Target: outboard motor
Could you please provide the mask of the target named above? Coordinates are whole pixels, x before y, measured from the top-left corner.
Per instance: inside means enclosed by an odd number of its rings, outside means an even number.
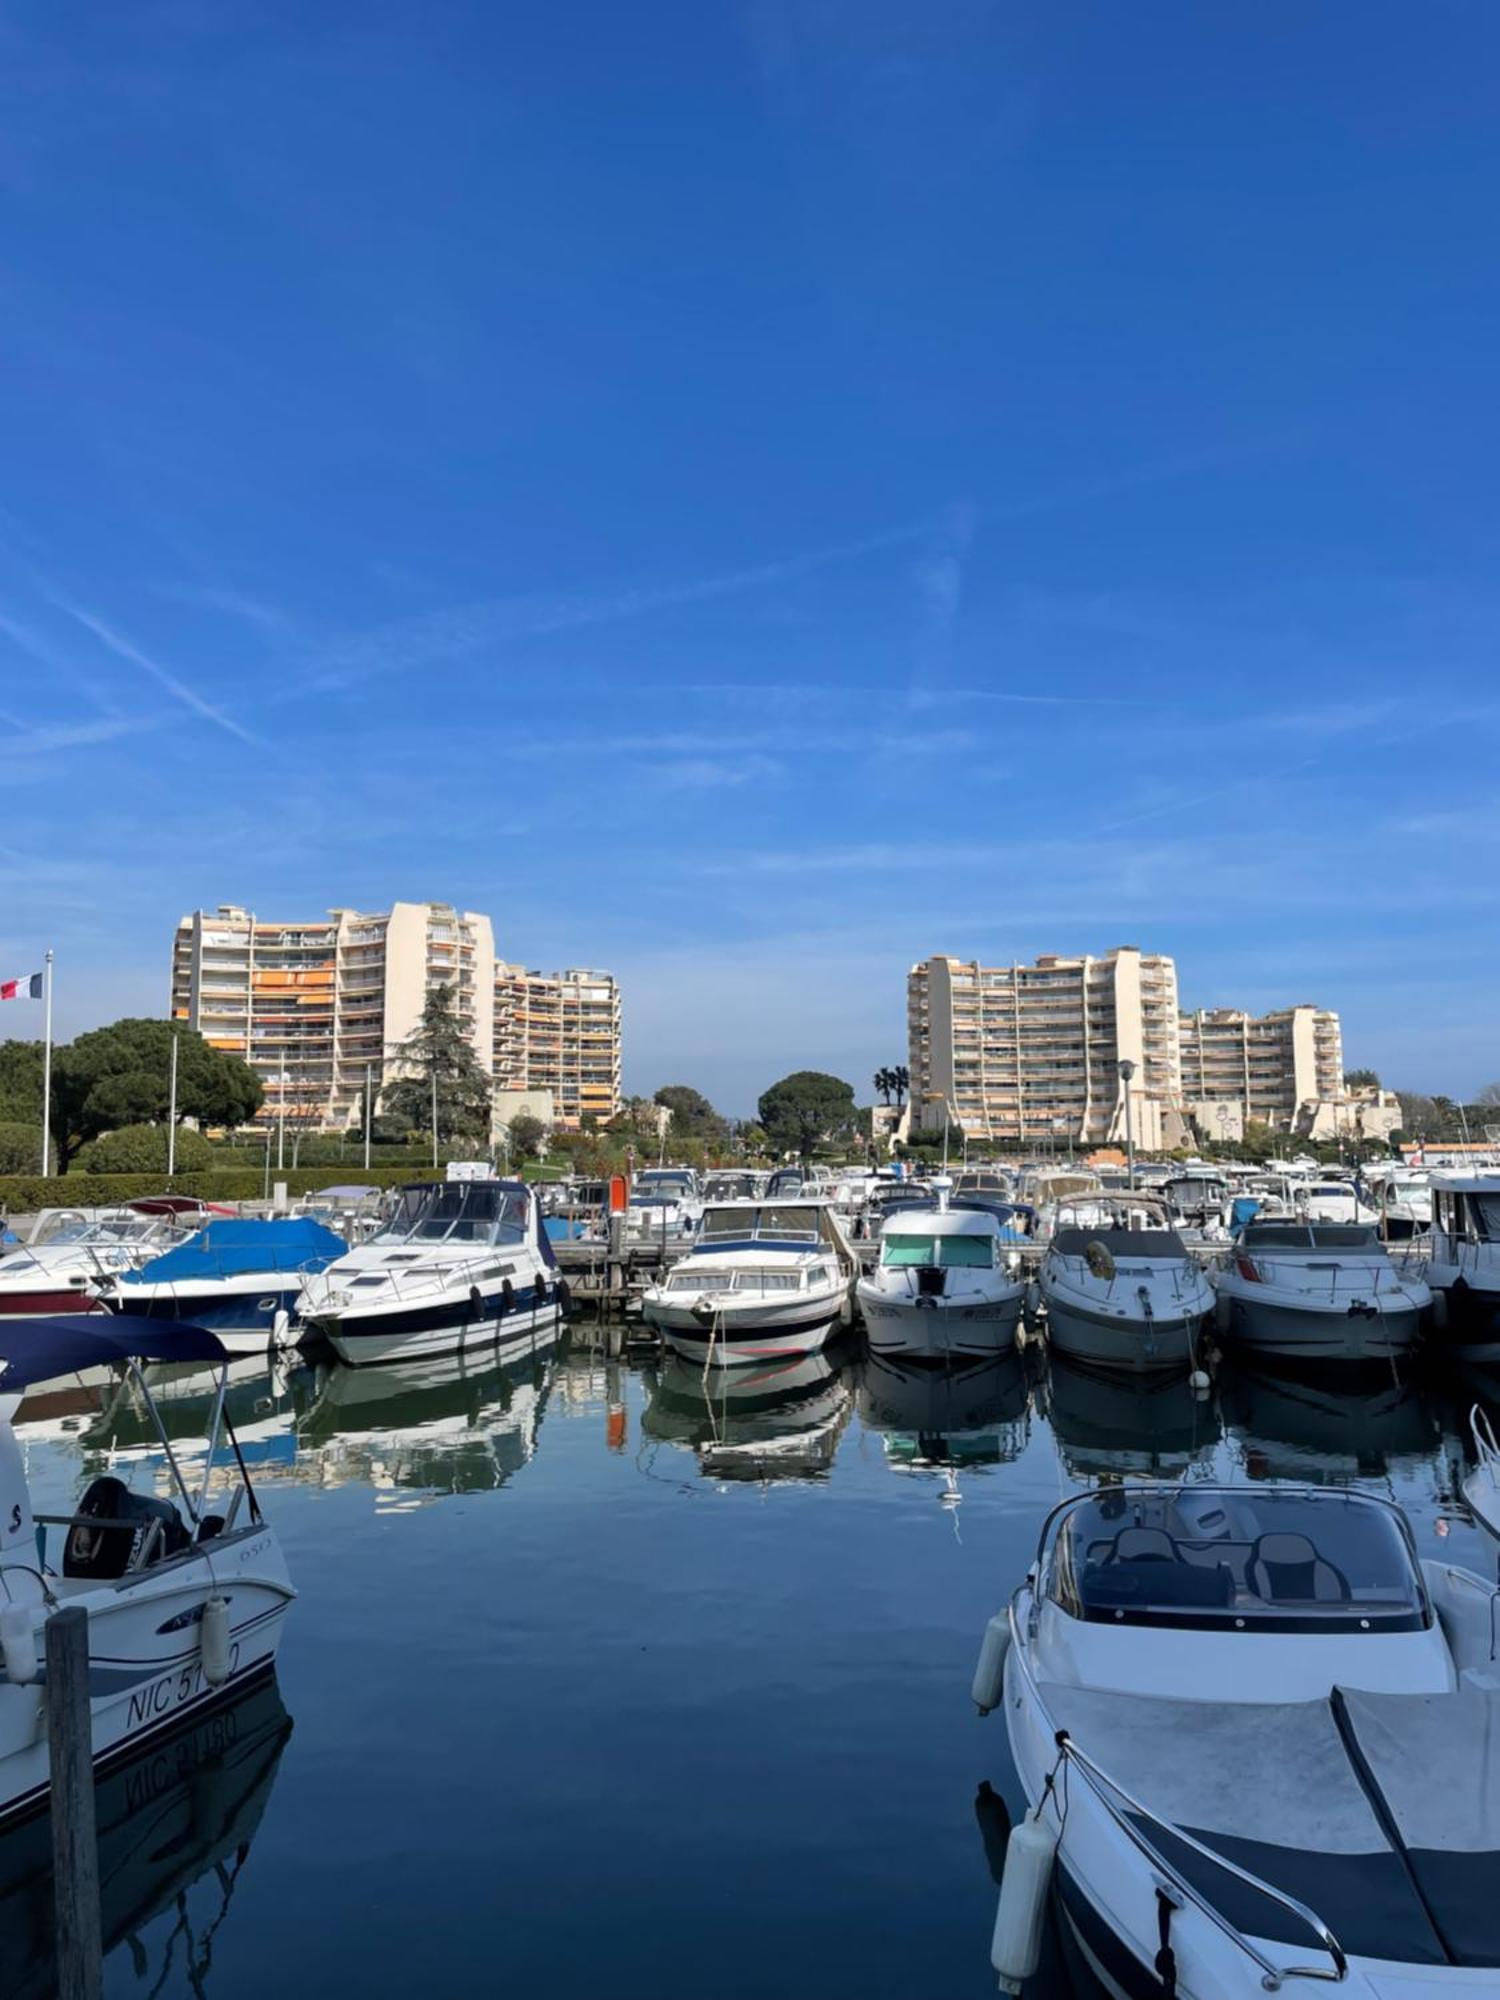
[[[63,1568],[64,1577],[108,1580],[120,1577],[140,1561],[149,1540],[153,1540],[153,1560],[160,1560],[190,1546],[190,1537],[174,1504],[130,1491],[119,1479],[104,1475],[91,1482],[76,1511],[79,1518],[70,1530],[64,1547]]]

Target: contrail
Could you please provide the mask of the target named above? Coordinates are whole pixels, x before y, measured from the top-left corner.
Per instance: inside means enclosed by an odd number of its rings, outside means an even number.
[[[204,698],[93,613],[49,589],[46,594],[54,604],[81,624],[108,650],[151,676],[181,704],[243,742],[256,747],[263,747],[261,740]]]

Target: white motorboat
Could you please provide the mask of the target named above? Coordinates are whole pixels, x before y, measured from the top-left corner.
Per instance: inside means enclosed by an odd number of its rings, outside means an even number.
[[[664,1167],[637,1172],[631,1185],[625,1223],[626,1244],[632,1247],[678,1250],[692,1241],[705,1208],[697,1175],[694,1169],[683,1167]]]
[[[304,1346],[326,1343],[340,1359],[354,1366],[533,1344],[539,1334],[553,1332],[565,1315],[566,1297],[534,1191],[524,1182],[474,1179],[421,1184],[404,1189],[392,1218],[373,1236],[303,1284],[298,1308]]]
[[[936,1362],[990,1355],[1014,1346],[1027,1281],[1013,1264],[999,1210],[986,1204],[953,1206],[942,1196],[934,1207],[896,1211],[882,1231],[876,1268],[857,1279],[856,1294],[872,1354]]]
[[[1433,1212],[1425,1277],[1433,1293],[1433,1322],[1443,1342],[1474,1362],[1500,1362],[1500,1177],[1438,1174],[1432,1180]]]
[[[1432,1224],[1432,1184],[1430,1174],[1424,1169],[1394,1164],[1382,1171],[1369,1170],[1367,1176],[1371,1199],[1378,1213],[1380,1234],[1389,1242],[1406,1242],[1426,1236]]]
[[[691,1253],[642,1295],[645,1317],[677,1352],[697,1362],[731,1366],[808,1353],[824,1345],[848,1316],[854,1261],[838,1217],[828,1202],[792,1197],[708,1206]]]
[[[1091,1365],[1133,1370],[1182,1368],[1196,1370],[1198,1335],[1215,1302],[1209,1279],[1154,1200],[1137,1192],[1112,1201],[1113,1219],[1081,1226],[1070,1221],[1065,1208],[1054,1230],[1040,1271],[1039,1288],[1046,1309],[1048,1340],[1058,1352]],[[1091,1218],[1099,1212],[1100,1196],[1085,1197]]]
[[[134,1270],[181,1238],[172,1216],[121,1207],[97,1211],[53,1210],[40,1213],[26,1243],[0,1257],[0,1315],[74,1314],[98,1310],[94,1287],[120,1274]]]
[[[60,1316],[0,1322],[0,1628],[5,1676],[0,1685],[0,1821],[45,1807],[50,1781],[44,1678],[47,1621],[60,1610],[79,1606],[87,1612],[94,1762],[102,1770],[193,1713],[235,1696],[273,1668],[283,1615],[294,1594],[275,1534],[264,1519],[237,1452],[220,1463],[225,1431],[226,1358],[215,1336],[200,1329],[117,1323],[100,1317]],[[139,1363],[167,1356],[217,1364],[221,1378],[200,1477],[190,1483],[159,1426],[172,1498],[130,1486],[114,1474],[94,1477],[69,1515],[33,1514],[21,1448],[10,1420],[27,1385],[83,1371],[125,1367],[148,1409],[154,1407]]]
[[[1367,1201],[1363,1199],[1353,1183],[1336,1179],[1322,1179],[1311,1183],[1297,1193],[1298,1212],[1312,1223],[1377,1224],[1379,1219],[1378,1211]]]
[[[1408,1522],[1395,1505],[1364,1494],[1300,1486],[1244,1489],[1190,1485],[1108,1488],[1066,1500],[1047,1517],[1030,1572],[985,1634],[973,1691],[982,1712],[1004,1703],[1010,1746],[1030,1810],[1009,1839],[991,1955],[1003,1990],[1016,1993],[1034,1970],[1048,1889],[1089,1967],[1112,1995],[1238,2000],[1322,1980],[1361,2000],[1477,2000],[1500,1986],[1500,1692],[1491,1626],[1498,1595],[1472,1571],[1418,1559]]]
[[[1478,1526],[1496,1543],[1500,1543],[1500,1449],[1488,1414],[1476,1403],[1471,1411],[1470,1428],[1476,1455],[1476,1465],[1462,1483],[1463,1499]]]
[[[1246,1225],[1212,1279],[1217,1296],[1216,1320],[1219,1332],[1264,1355],[1316,1362],[1369,1362],[1406,1352],[1415,1342],[1433,1295],[1418,1275],[1397,1269],[1373,1226],[1354,1224],[1253,1219]]]
[[[284,1337],[291,1325],[305,1280],[348,1253],[345,1240],[310,1217],[217,1219],[192,1238],[98,1288],[100,1302],[115,1315],[204,1326],[217,1334],[228,1353],[264,1354],[275,1337]]]

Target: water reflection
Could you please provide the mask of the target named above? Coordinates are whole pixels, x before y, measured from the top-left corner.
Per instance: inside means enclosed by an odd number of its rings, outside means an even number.
[[[1039,1404],[1049,1421],[1064,1466],[1075,1479],[1117,1476],[1180,1478],[1193,1469],[1208,1470],[1222,1430],[1211,1394],[1192,1389],[1185,1373],[1118,1375],[1093,1370],[1049,1352]]]
[[[445,1494],[497,1490],[523,1468],[535,1454],[554,1364],[549,1344],[498,1365],[462,1355],[357,1369],[333,1364],[298,1371],[291,1380],[299,1473],[327,1487],[358,1480],[374,1488],[378,1504],[416,1505]]]
[[[1398,1463],[1430,1457],[1440,1446],[1442,1429],[1435,1405],[1421,1395],[1414,1381],[1388,1373],[1361,1381],[1290,1373],[1261,1368],[1236,1357],[1221,1363],[1217,1382],[1228,1434],[1238,1444],[1245,1473],[1252,1480],[1283,1479],[1322,1483],[1387,1477]]]
[[[1013,1350],[964,1365],[931,1367],[869,1355],[860,1369],[858,1406],[865,1425],[882,1433],[886,1457],[896,1468],[969,1467],[1006,1464],[1018,1457],[1028,1440],[1029,1386],[1021,1354]]]
[[[835,1347],[804,1356],[752,1366],[707,1369],[670,1354],[658,1367],[644,1371],[650,1395],[640,1423],[644,1436],[692,1449],[704,1474],[718,1480],[803,1481],[821,1478],[829,1471],[852,1401],[843,1373],[844,1355]]]
[[[292,1725],[274,1681],[270,1681],[134,1758],[98,1783],[96,1793],[102,1931],[106,1952],[128,1944],[136,1981],[148,1992],[162,1991],[171,1973],[195,1992],[201,1991],[213,1951],[232,1943],[232,1933],[221,1932],[270,1795]],[[54,1929],[50,1819],[43,1814],[0,1840],[0,1990],[11,2000],[39,2000],[55,1991],[53,1969]],[[170,1910],[172,1922],[146,1928]]]

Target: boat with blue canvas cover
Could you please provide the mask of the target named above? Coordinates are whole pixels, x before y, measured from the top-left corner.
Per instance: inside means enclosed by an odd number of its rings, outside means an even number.
[[[43,1708],[47,1620],[73,1606],[87,1611],[93,1762],[101,1772],[180,1723],[237,1695],[273,1671],[284,1612],[295,1595],[276,1536],[262,1515],[225,1408],[228,1360],[216,1335],[200,1328],[74,1314],[0,1322],[0,1823],[45,1808],[50,1788],[48,1737]],[[142,1363],[180,1359],[217,1367],[220,1376],[202,1462],[189,1474],[159,1423],[162,1468],[137,1467],[134,1486],[114,1473],[93,1477],[68,1514],[34,1514],[22,1450],[11,1422],[24,1390],[35,1384],[90,1371],[124,1370],[149,1411],[154,1407]]]
[[[123,1316],[188,1323],[212,1329],[232,1354],[264,1353],[274,1338],[290,1330],[305,1281],[348,1252],[344,1239],[312,1217],[234,1218],[215,1221],[188,1240],[132,1272],[121,1273],[98,1291],[99,1300],[109,1311]]]

